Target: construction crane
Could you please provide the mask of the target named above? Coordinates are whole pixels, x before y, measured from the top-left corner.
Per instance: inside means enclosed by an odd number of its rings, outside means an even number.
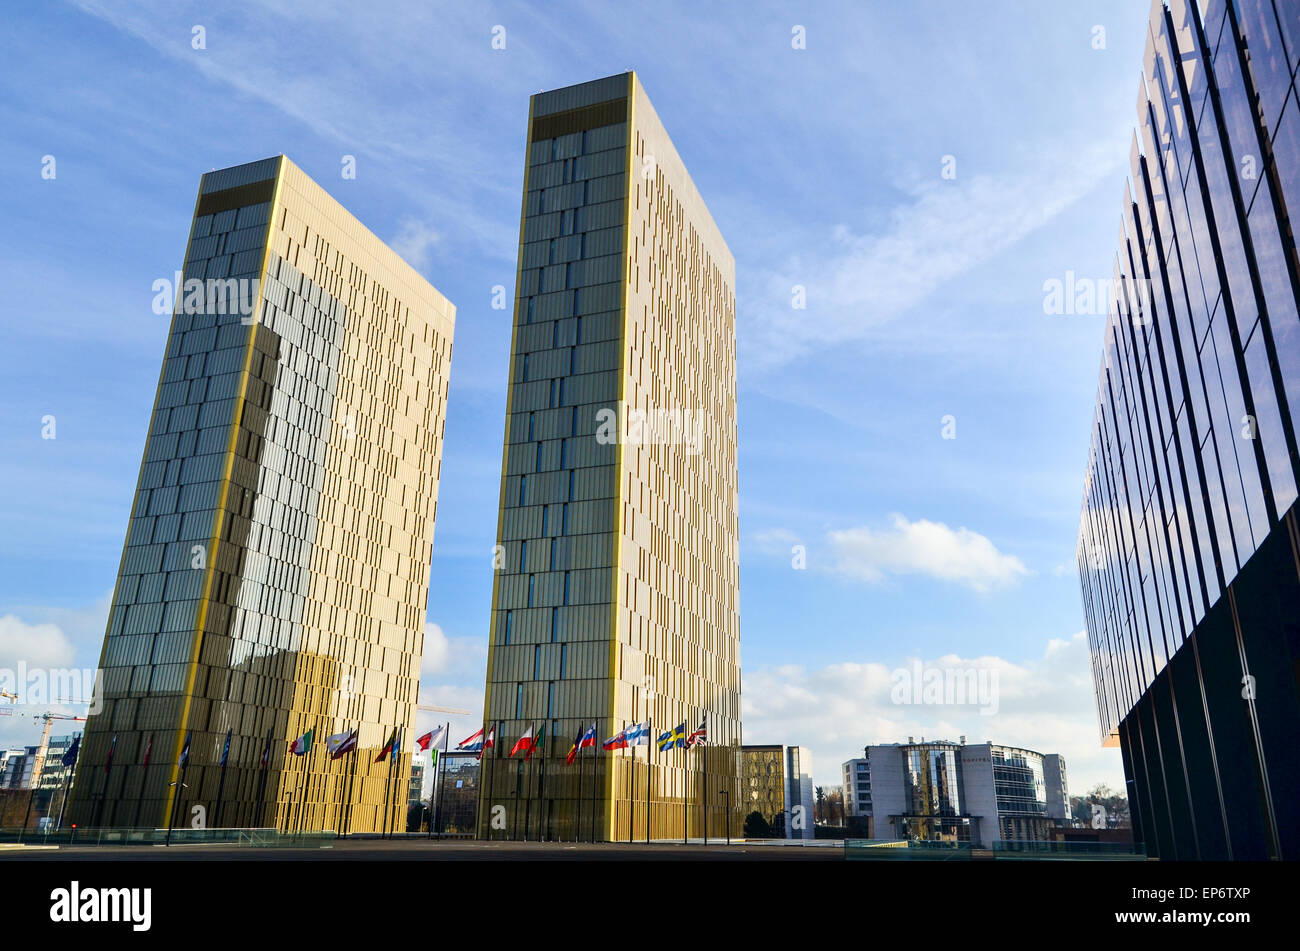
[[[36,789],[39,784],[40,778],[48,751],[48,743],[52,725],[54,720],[64,720],[85,721],[86,717],[47,712],[41,715],[32,717],[36,720],[44,720],[41,739],[33,765],[30,784],[32,789]]]
[[[417,704],[416,709],[421,711],[438,712],[456,715],[472,715],[471,711],[435,705]]]

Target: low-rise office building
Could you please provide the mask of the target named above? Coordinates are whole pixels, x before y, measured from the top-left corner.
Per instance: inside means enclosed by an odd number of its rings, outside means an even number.
[[[864,749],[864,757],[844,763],[846,816],[857,816],[873,839],[969,842],[974,847],[992,848],[997,841],[1045,841],[1051,837],[1051,830],[1069,820],[1068,791],[1063,757],[993,743],[967,744],[963,736],[957,741],[909,739],[907,743],[873,745]]]

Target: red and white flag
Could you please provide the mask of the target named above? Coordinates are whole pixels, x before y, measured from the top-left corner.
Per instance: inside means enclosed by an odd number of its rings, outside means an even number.
[[[443,739],[447,729],[446,724],[417,738],[416,743],[420,751],[426,751],[432,746],[437,746]]]
[[[534,743],[534,729],[531,723],[529,727],[519,738],[508,755],[512,757],[520,752],[531,753]]]

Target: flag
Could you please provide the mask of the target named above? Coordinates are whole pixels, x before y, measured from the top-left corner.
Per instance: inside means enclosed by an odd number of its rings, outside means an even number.
[[[525,755],[525,760],[530,759],[532,754],[541,746],[545,738],[546,722],[542,721],[533,742]]]
[[[604,741],[603,745],[603,749],[608,751],[627,748],[628,744],[627,737],[627,731],[625,729]]]
[[[650,741],[650,726],[648,720],[647,722],[634,724],[624,731],[627,746],[634,746],[647,745]]]
[[[228,728],[228,732],[224,742],[223,748],[220,760],[220,765],[223,769],[227,764],[231,744],[232,730]]]
[[[295,755],[301,756],[307,754],[310,750],[313,742],[314,734],[314,727],[290,744],[290,752]]]
[[[347,732],[326,736],[326,749],[331,759],[338,759],[347,753],[357,748],[358,742],[358,728]]]
[[[696,745],[707,746],[707,731],[705,722],[702,720],[699,726],[687,739],[685,744],[688,748]]]
[[[79,753],[80,741],[81,737],[79,735],[74,737],[72,743],[61,759],[62,765],[66,767],[71,767],[75,765]]]
[[[187,766],[192,738],[193,731],[192,730],[187,733],[177,765],[183,768]]]
[[[479,759],[481,759],[484,751],[495,747],[495,723],[490,726],[479,752]]]
[[[271,749],[271,731],[268,731],[268,737],[261,757],[260,768],[264,769],[268,766]]]
[[[571,765],[576,758],[579,750],[586,747],[594,747],[596,742],[596,727],[594,722],[585,731],[581,733],[575,741],[573,746],[566,757],[566,765]]]
[[[522,736],[521,735],[510,751],[509,756],[512,757],[521,751],[530,754],[532,750],[534,742],[534,729],[532,723]]]
[[[437,746],[442,740],[447,729],[446,725],[438,727],[434,730],[416,739],[419,750],[424,751],[430,749],[431,746]]]
[[[118,739],[117,734],[114,734],[112,738],[105,765],[106,776],[110,773],[113,762],[117,740]]]
[[[151,733],[149,737],[142,764],[142,767],[147,767],[150,761],[153,741],[153,734]]]
[[[484,730],[481,729],[462,741],[457,745],[457,751],[474,752],[478,752],[482,750],[483,742]]]
[[[657,742],[659,751],[662,752],[675,748],[683,748],[685,744],[685,721],[677,727],[660,735]]]
[[[395,727],[388,740],[377,755],[373,762],[377,763],[386,760],[390,753],[394,752],[397,741],[397,730]]]
[[[430,767],[436,767],[437,761],[438,761],[439,751],[435,746],[430,752],[431,753],[430,762]]]

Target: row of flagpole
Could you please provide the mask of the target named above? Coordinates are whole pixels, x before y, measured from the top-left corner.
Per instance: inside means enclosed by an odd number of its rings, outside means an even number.
[[[289,743],[289,753],[307,758],[285,815],[285,825],[299,831],[303,827],[307,805],[304,784],[310,781],[311,764],[310,755],[316,744],[314,740],[316,731],[314,727]],[[388,761],[382,827],[385,834],[399,820],[401,806],[406,800],[400,792],[394,801],[392,785],[403,728],[396,726],[374,762]],[[347,795],[336,816],[341,821],[346,806],[346,830],[341,828],[339,832],[351,832],[353,781],[355,777],[359,733],[357,729],[327,737],[325,744],[331,759],[337,760],[351,751],[354,755],[352,769],[348,771]],[[176,779],[168,785],[174,789],[167,818],[167,829],[169,842],[183,796],[193,734],[192,729],[186,735],[178,761]],[[264,814],[265,794],[273,743],[273,730],[269,729],[259,765],[258,791],[255,802],[254,824],[259,826]],[[118,734],[114,732],[103,767],[94,825],[99,826],[102,821],[117,748]],[[223,805],[226,775],[233,734],[232,728],[224,738],[218,765],[220,770],[212,826],[219,829]],[[67,799],[67,791],[80,751],[82,737],[78,735],[61,758],[66,770],[63,802],[60,809],[60,824]],[[135,821],[138,825],[155,734],[149,733],[142,762]],[[431,733],[416,740],[426,749]],[[449,732],[449,724],[436,732]]]
[[[599,745],[605,752],[648,746],[645,819],[646,841],[650,841],[653,765],[653,752],[708,746],[705,720],[688,736],[685,721],[662,734],[651,744],[652,722],[650,718],[619,731]],[[540,744],[543,751],[536,798],[532,796],[534,773],[528,775],[528,806],[530,815],[524,819],[524,840],[528,838],[533,798],[539,800],[538,839],[550,837],[550,809],[541,814],[545,798],[546,760],[550,745],[546,738],[547,722],[543,720],[539,729],[532,722],[510,750],[509,760],[522,752],[527,763]],[[430,795],[429,834],[442,831],[445,796],[446,756],[450,751],[450,723],[417,738],[419,750],[430,750],[434,770]],[[348,770],[347,792],[336,813],[340,834],[352,833],[353,794],[359,748],[359,728],[328,736],[324,745],[332,761],[353,753],[352,768]],[[289,753],[306,759],[285,817],[285,826],[299,832],[305,825],[307,798],[305,786],[310,780],[316,730],[314,726],[289,744]],[[381,829],[386,836],[399,819],[401,804],[406,801],[400,790],[393,796],[392,784],[404,728],[395,727],[373,763],[388,761]],[[503,721],[493,721],[459,743],[456,752],[475,752],[482,761],[484,751],[493,750],[488,763],[500,759],[496,740],[497,726]],[[193,733],[188,731],[182,749],[167,824],[169,841],[183,793]],[[212,827],[220,827],[226,775],[233,731],[228,729],[219,760],[220,773]],[[597,747],[597,719],[585,729],[580,729],[565,759],[566,766],[575,764],[583,749]],[[255,805],[261,822],[274,733],[269,729],[259,765],[259,789]],[[106,758],[95,824],[102,818],[117,742],[114,733]],[[580,769],[574,835],[580,840],[585,782]],[[633,765],[627,841],[632,842],[635,823],[636,771]],[[154,742],[150,734],[141,768],[140,800]],[[513,838],[518,829],[518,805],[523,766],[516,772]],[[78,737],[62,759],[69,768],[76,764],[80,742]],[[683,842],[688,838],[689,798],[683,795]],[[591,835],[595,842],[598,797],[593,793]],[[708,808],[706,785],[701,800],[706,841]],[[593,791],[598,782],[597,757],[593,757]],[[439,762],[437,741],[443,741],[443,756]],[[491,792],[488,776],[483,777],[484,788]],[[491,816],[486,822],[485,831],[490,829]],[[703,781],[707,784],[707,762]]]
[[[706,721],[702,719],[698,727],[688,734],[685,720],[676,727],[663,733],[652,743],[652,719],[625,727],[599,745],[606,752],[647,746],[645,827],[646,841],[650,842],[653,765],[652,750],[662,753],[675,749],[703,748],[708,745]],[[533,777],[528,778],[529,795],[526,802],[531,813],[531,802],[536,797],[541,811],[545,798],[546,759],[550,746],[545,737],[546,721],[542,719],[540,730],[532,721],[505,757],[511,760],[522,751],[524,757],[515,774],[515,802],[511,838],[515,838],[518,830],[519,800],[523,766],[540,745],[542,753],[538,796],[532,797]],[[496,739],[497,728],[503,721],[494,720],[458,744],[457,752],[476,752],[481,761],[485,752],[492,750],[488,764],[501,759]],[[593,720],[585,730],[581,727],[565,759],[565,764],[570,766],[579,759],[582,749],[597,747],[598,720]],[[580,766],[574,828],[575,838],[580,841],[585,782]],[[702,764],[703,791],[700,796],[703,834],[706,842],[708,833],[707,766],[706,759]],[[633,841],[635,823],[636,771],[633,765],[631,772],[632,788],[629,800],[628,841]],[[688,841],[690,801],[683,790],[683,842]],[[541,814],[538,821],[538,838],[550,838],[550,809],[545,809],[545,836]],[[597,796],[592,795],[591,839],[596,842]],[[487,798],[493,797],[495,776],[484,775],[482,779]],[[490,835],[492,815],[480,816],[485,835]],[[593,791],[598,781],[596,757],[592,757]],[[525,817],[523,840],[528,840],[530,817]]]

